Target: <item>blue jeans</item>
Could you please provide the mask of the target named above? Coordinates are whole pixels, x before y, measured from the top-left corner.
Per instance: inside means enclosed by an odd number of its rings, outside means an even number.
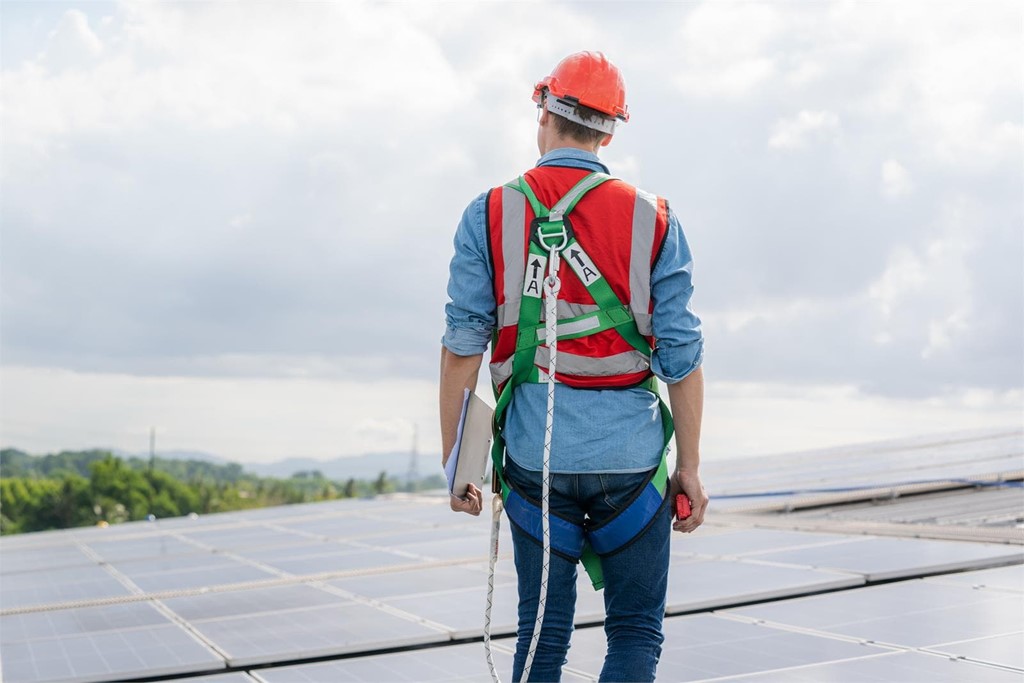
[[[671,506],[663,505],[656,518],[643,534],[621,550],[602,558],[607,652],[600,681],[653,681],[663,641],[662,624],[665,611],[671,525]],[[551,474],[549,509],[579,525],[586,519],[597,525],[626,505],[640,486],[647,481],[650,472],[627,474]],[[577,564],[553,553],[549,569],[549,582],[543,627],[530,674],[530,681],[559,681],[573,627],[576,593]],[[512,681],[520,681],[537,614],[543,549],[538,541],[511,524],[519,593],[518,634]],[[542,492],[541,473],[525,470],[506,457],[504,475],[525,495],[539,502]]]

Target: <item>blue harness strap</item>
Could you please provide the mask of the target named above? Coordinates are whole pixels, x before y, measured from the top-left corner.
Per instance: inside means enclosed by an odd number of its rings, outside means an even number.
[[[584,553],[586,543],[598,555],[609,555],[621,549],[646,530],[666,500],[665,489],[667,474],[667,461],[663,457],[662,462],[629,505],[598,526],[578,525],[555,514],[550,516],[551,547],[567,558],[578,561]],[[505,501],[505,510],[510,520],[538,542],[542,539],[542,511],[538,503],[523,496],[511,485]]]
[[[609,555],[624,547],[646,529],[660,509],[666,498],[651,482],[644,486],[639,496],[627,507],[611,519],[601,525],[587,530],[586,535],[588,541],[598,555]]]
[[[539,542],[542,538],[542,509],[535,503],[520,495],[515,489],[511,488],[504,502],[505,511],[511,521]],[[584,541],[584,528],[560,517],[552,512],[550,516],[550,538],[551,548],[569,559],[578,560],[583,553]]]

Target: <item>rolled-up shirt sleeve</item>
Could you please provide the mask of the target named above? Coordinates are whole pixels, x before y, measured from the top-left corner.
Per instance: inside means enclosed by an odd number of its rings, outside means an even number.
[[[493,291],[493,271],[486,236],[487,224],[486,217],[487,193],[478,197],[467,207],[457,228],[454,240],[454,254],[450,264],[447,290],[449,301],[445,307],[446,329],[441,341],[445,348],[458,356],[469,356],[481,354],[486,350],[496,323],[496,304]]]
[[[674,213],[670,209],[667,236],[652,272],[651,285],[653,305],[653,331],[656,341],[652,356],[652,371],[666,383],[673,384],[683,379],[701,365],[703,358],[704,342],[700,319],[691,307],[693,259],[680,223]]]

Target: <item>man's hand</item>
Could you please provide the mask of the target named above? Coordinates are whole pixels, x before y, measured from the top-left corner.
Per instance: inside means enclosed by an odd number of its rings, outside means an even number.
[[[673,502],[676,495],[681,493],[689,498],[691,503],[691,515],[683,520],[675,519],[673,523],[673,530],[688,533],[697,529],[703,522],[708,503],[708,498],[697,472],[678,469],[671,476],[669,493]]]
[[[450,495],[450,505],[452,510],[458,512],[464,512],[475,516],[479,516],[483,505],[482,501],[483,495],[480,489],[470,482],[468,489],[464,498],[460,498],[454,495]]]

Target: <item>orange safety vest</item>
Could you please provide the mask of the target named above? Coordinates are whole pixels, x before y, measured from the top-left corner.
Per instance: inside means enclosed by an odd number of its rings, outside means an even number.
[[[587,316],[599,309],[587,288],[595,277],[603,277],[625,309],[622,314],[631,316],[639,332],[653,349],[651,271],[667,234],[668,210],[666,200],[613,178],[588,191],[564,220],[580,248],[564,253],[559,273],[562,285],[557,304],[560,336],[556,380],[578,388],[629,387],[651,379],[650,357],[633,346],[614,328],[586,334]],[[493,383],[499,392],[512,373],[512,362],[518,334],[532,332],[519,330],[520,304],[524,296],[540,295],[547,262],[529,254],[529,243],[536,225],[534,212],[524,193],[506,185],[488,192],[487,217],[497,310],[497,324],[492,347],[490,369]],[[547,166],[530,169],[523,178],[544,206],[556,204],[575,184],[590,173],[584,169]],[[534,363],[543,378],[548,363],[547,348],[541,343],[536,348]],[[578,338],[560,338],[576,324],[584,333]]]

